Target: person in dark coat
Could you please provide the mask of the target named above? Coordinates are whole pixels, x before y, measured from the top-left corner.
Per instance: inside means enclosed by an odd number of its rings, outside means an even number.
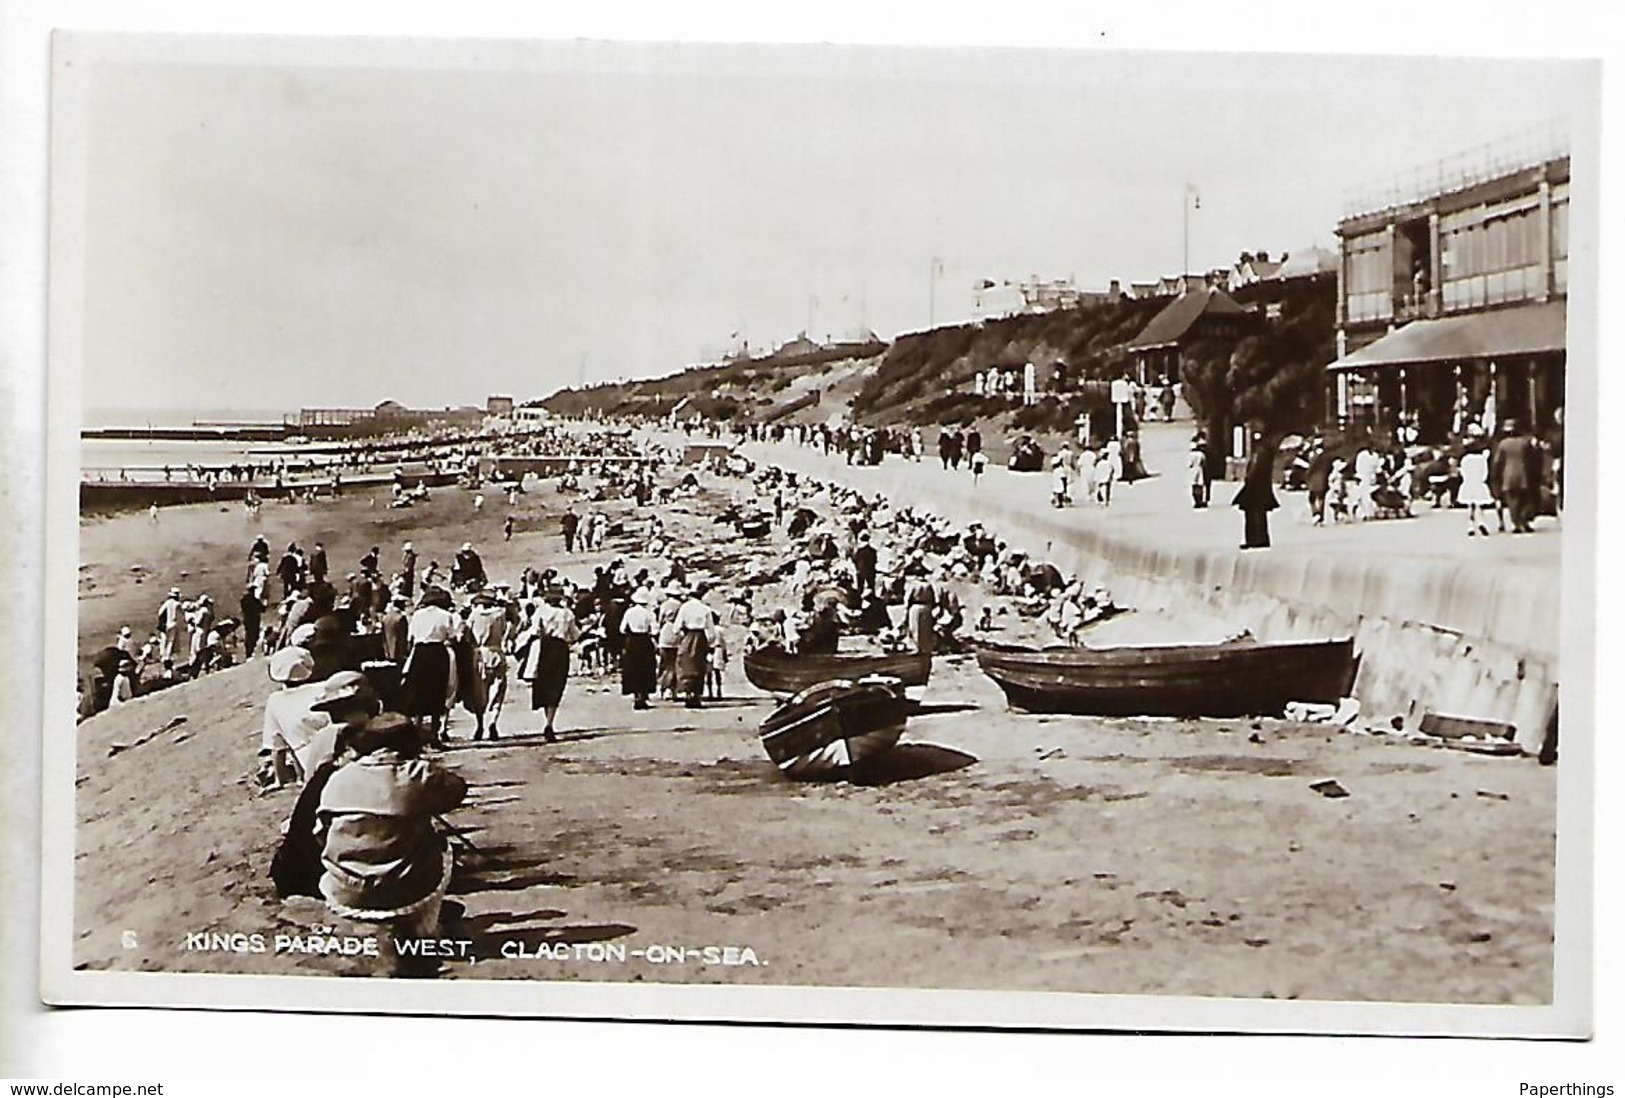
[[[1279,506],[1273,490],[1273,448],[1265,446],[1261,437],[1255,435],[1242,485],[1233,502],[1243,511],[1245,536],[1241,549],[1269,547],[1268,513]]]
[[[1514,533],[1530,532],[1535,503],[1541,482],[1541,461],[1538,445],[1532,437],[1522,432],[1515,421],[1509,420],[1504,425],[1504,433],[1493,452],[1490,482],[1500,503],[1505,507]]]
[[[1308,495],[1308,504],[1314,525],[1323,525],[1326,500],[1329,489],[1330,473],[1333,457],[1331,453],[1323,448],[1319,448],[1310,456],[1305,476],[1305,484]]]
[[[250,657],[254,655],[261,633],[261,622],[264,606],[252,587],[248,587],[241,596],[239,602],[240,613],[243,624],[243,638],[246,656]]]
[[[416,586],[416,569],[417,555],[411,542],[406,542],[403,547],[400,573],[401,593],[409,602],[414,597]]]
[[[280,559],[276,571],[277,576],[283,587],[283,599],[290,598],[303,579],[304,567],[296,544],[290,543],[284,554]]]
[[[404,664],[409,650],[409,628],[405,609],[407,602],[403,596],[393,596],[382,617],[381,627],[384,658],[398,665]]]
[[[648,698],[657,691],[657,656],[655,637],[658,626],[651,608],[652,598],[648,589],[640,588],[631,596],[631,604],[622,616],[620,624],[623,641],[623,651],[620,665],[622,694],[634,698],[634,709],[645,710],[649,708]]]
[[[876,591],[878,554],[870,540],[868,532],[859,534],[859,543],[852,553],[852,560],[856,575],[857,589],[859,593]]]

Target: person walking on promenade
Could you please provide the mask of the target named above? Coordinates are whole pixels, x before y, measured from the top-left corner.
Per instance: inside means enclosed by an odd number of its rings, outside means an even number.
[[[1486,445],[1475,442],[1470,444],[1461,457],[1460,466],[1461,483],[1457,495],[1457,502],[1467,506],[1469,523],[1468,536],[1488,536],[1489,532],[1483,520],[1481,509],[1494,507],[1495,499],[1490,487],[1490,456]]]
[[[1376,451],[1369,446],[1364,446],[1356,453],[1354,461],[1355,490],[1351,506],[1356,516],[1362,521],[1375,517],[1375,505],[1372,493],[1376,486],[1380,468],[1381,460]]]
[[[328,573],[329,565],[327,556],[324,546],[320,543],[316,543],[309,562],[309,574],[312,580],[318,583],[325,582]]]
[[[412,542],[408,541],[403,544],[400,574],[400,593],[409,603],[415,597],[417,577],[416,563],[418,558]]]
[[[1110,508],[1113,485],[1118,476],[1120,447],[1114,438],[1108,442],[1105,450],[1095,462],[1092,472],[1092,489],[1095,500],[1101,507]]]
[[[944,471],[948,471],[952,444],[949,428],[943,427],[939,432],[937,441],[940,460]]]
[[[303,561],[296,543],[290,543],[278,563],[276,573],[282,587],[282,598],[285,600],[291,597],[296,589],[300,586],[304,570]]]
[[[515,525],[514,515],[510,514],[505,517],[503,527],[504,542],[511,542],[513,536]]]
[[[1145,467],[1142,458],[1141,443],[1138,431],[1132,429],[1125,436],[1122,442],[1122,465],[1120,479],[1127,483],[1148,478],[1150,474]]]
[[[978,428],[973,424],[969,428],[964,438],[964,446],[966,454],[974,471],[977,456],[982,454],[982,436]]]
[[[380,628],[384,659],[399,666],[404,664],[410,649],[408,619],[404,609],[409,605],[404,595],[391,595],[381,619]]]
[[[544,591],[544,600],[518,644],[525,653],[520,677],[532,683],[532,710],[545,710],[544,741],[557,742],[555,722],[569,675],[571,646],[579,639],[580,631],[574,614],[567,605],[563,589],[555,586]]]
[[[703,585],[697,584],[681,605],[676,622],[679,632],[675,671],[678,691],[683,696],[685,707],[692,709],[700,708],[709,666],[710,647],[716,620],[715,615],[703,600],[706,590]]]
[[[1208,506],[1209,492],[1209,482],[1207,468],[1207,457],[1202,435],[1198,434],[1193,437],[1187,465],[1194,509],[1204,509]]]
[[[498,723],[505,698],[508,678],[506,647],[508,625],[506,601],[489,591],[481,590],[473,595],[466,619],[466,629],[473,648],[470,689],[465,693],[465,705],[475,717],[476,725],[473,739],[479,741],[489,734],[492,741],[499,737]]]
[[[729,653],[726,635],[719,619],[715,624],[711,635],[706,676],[706,695],[719,701],[722,697],[722,683],[727,664]],[[719,615],[712,614],[714,619]]]
[[[257,557],[250,563],[239,605],[244,631],[245,656],[250,657],[255,655],[260,638],[262,618],[267,605],[269,578],[269,568],[265,560]]]
[[[432,743],[444,745],[445,725],[449,709],[459,693],[454,646],[462,630],[462,622],[453,614],[450,594],[440,587],[425,587],[418,608],[408,620],[409,653],[402,671],[401,688],[401,710],[427,732]]]
[[[1326,503],[1330,485],[1330,478],[1333,455],[1318,443],[1310,455],[1305,473],[1305,485],[1307,492],[1308,513],[1313,525],[1320,526],[1324,525]]]
[[[1056,453],[1052,460],[1052,482],[1051,505],[1055,508],[1064,508],[1070,505],[1071,501],[1070,471],[1067,453],[1064,449]]]
[[[1273,448],[1264,445],[1262,437],[1255,433],[1242,485],[1233,502],[1244,514],[1244,541],[1240,548],[1245,549],[1269,547],[1268,513],[1279,505],[1273,491]]]
[[[574,553],[576,536],[581,520],[572,507],[567,509],[561,520],[561,530],[565,554]]]
[[[676,659],[680,636],[677,619],[685,592],[679,585],[672,583],[666,589],[664,599],[656,609],[657,685],[659,694],[671,700],[676,700]]]
[[[1539,450],[1534,438],[1522,432],[1516,420],[1507,419],[1503,425],[1503,436],[1496,445],[1492,457],[1491,480],[1501,503],[1507,510],[1513,533],[1530,533],[1536,498],[1541,483]]]
[[[650,709],[648,699],[657,689],[657,656],[655,642],[657,624],[650,606],[653,600],[648,588],[639,587],[632,595],[632,604],[621,618],[620,631],[623,638],[623,647],[621,659],[621,694],[633,697],[633,708],[638,711]]]

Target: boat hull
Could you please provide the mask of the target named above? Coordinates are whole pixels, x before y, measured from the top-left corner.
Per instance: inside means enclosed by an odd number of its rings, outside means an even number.
[[[1352,685],[1354,662],[1352,639],[1265,644],[1249,641],[1210,645],[1056,649],[1039,650],[987,645],[977,649],[979,667],[1002,688],[1011,707],[1031,712],[1110,716],[1231,717],[1280,714],[1289,701],[1336,703]]]
[[[745,654],[743,663],[747,679],[758,688],[782,696],[794,695],[820,683],[843,680],[853,681],[870,676],[883,676],[898,679],[905,687],[925,685],[930,677],[931,657],[917,653],[903,653],[880,655],[851,654],[811,655],[789,655],[771,650],[759,650]]]
[[[768,757],[789,777],[807,781],[835,777],[894,747],[901,735],[910,706],[897,680],[868,680],[859,682],[839,681],[820,683],[788,700],[764,721],[759,735]]]

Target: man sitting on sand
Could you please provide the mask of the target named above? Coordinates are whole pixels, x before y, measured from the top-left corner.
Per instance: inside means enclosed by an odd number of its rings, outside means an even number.
[[[432,936],[438,931],[442,901],[454,867],[451,851],[434,826],[436,817],[459,806],[468,789],[462,777],[420,756],[421,738],[410,720],[399,713],[384,713],[349,731],[345,738],[357,759],[333,772],[322,791],[316,825],[323,838],[321,892],[334,914],[366,921],[389,923],[396,940]]]

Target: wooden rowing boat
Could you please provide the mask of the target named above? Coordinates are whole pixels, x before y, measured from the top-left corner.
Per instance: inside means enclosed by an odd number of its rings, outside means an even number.
[[[1303,642],[1263,643],[1249,639],[1198,645],[1050,648],[1041,649],[981,643],[976,650],[979,667],[1002,688],[1011,707],[1031,712],[1121,716],[1232,717],[1250,715],[1279,715],[1289,701],[1337,702],[1351,687],[1354,670],[1353,640],[1345,639]]]
[[[840,680],[852,681],[869,676],[885,676],[897,679],[906,687],[926,685],[931,669],[931,656],[913,652],[882,654],[841,653],[818,655],[791,655],[776,647],[768,647],[745,653],[744,666],[747,679],[758,688],[783,696],[793,695],[819,683]]]
[[[843,680],[819,683],[795,695],[772,713],[761,725],[760,738],[767,755],[786,776],[800,780],[835,779],[894,747],[903,731],[910,705],[897,679],[874,677],[855,682]]]

